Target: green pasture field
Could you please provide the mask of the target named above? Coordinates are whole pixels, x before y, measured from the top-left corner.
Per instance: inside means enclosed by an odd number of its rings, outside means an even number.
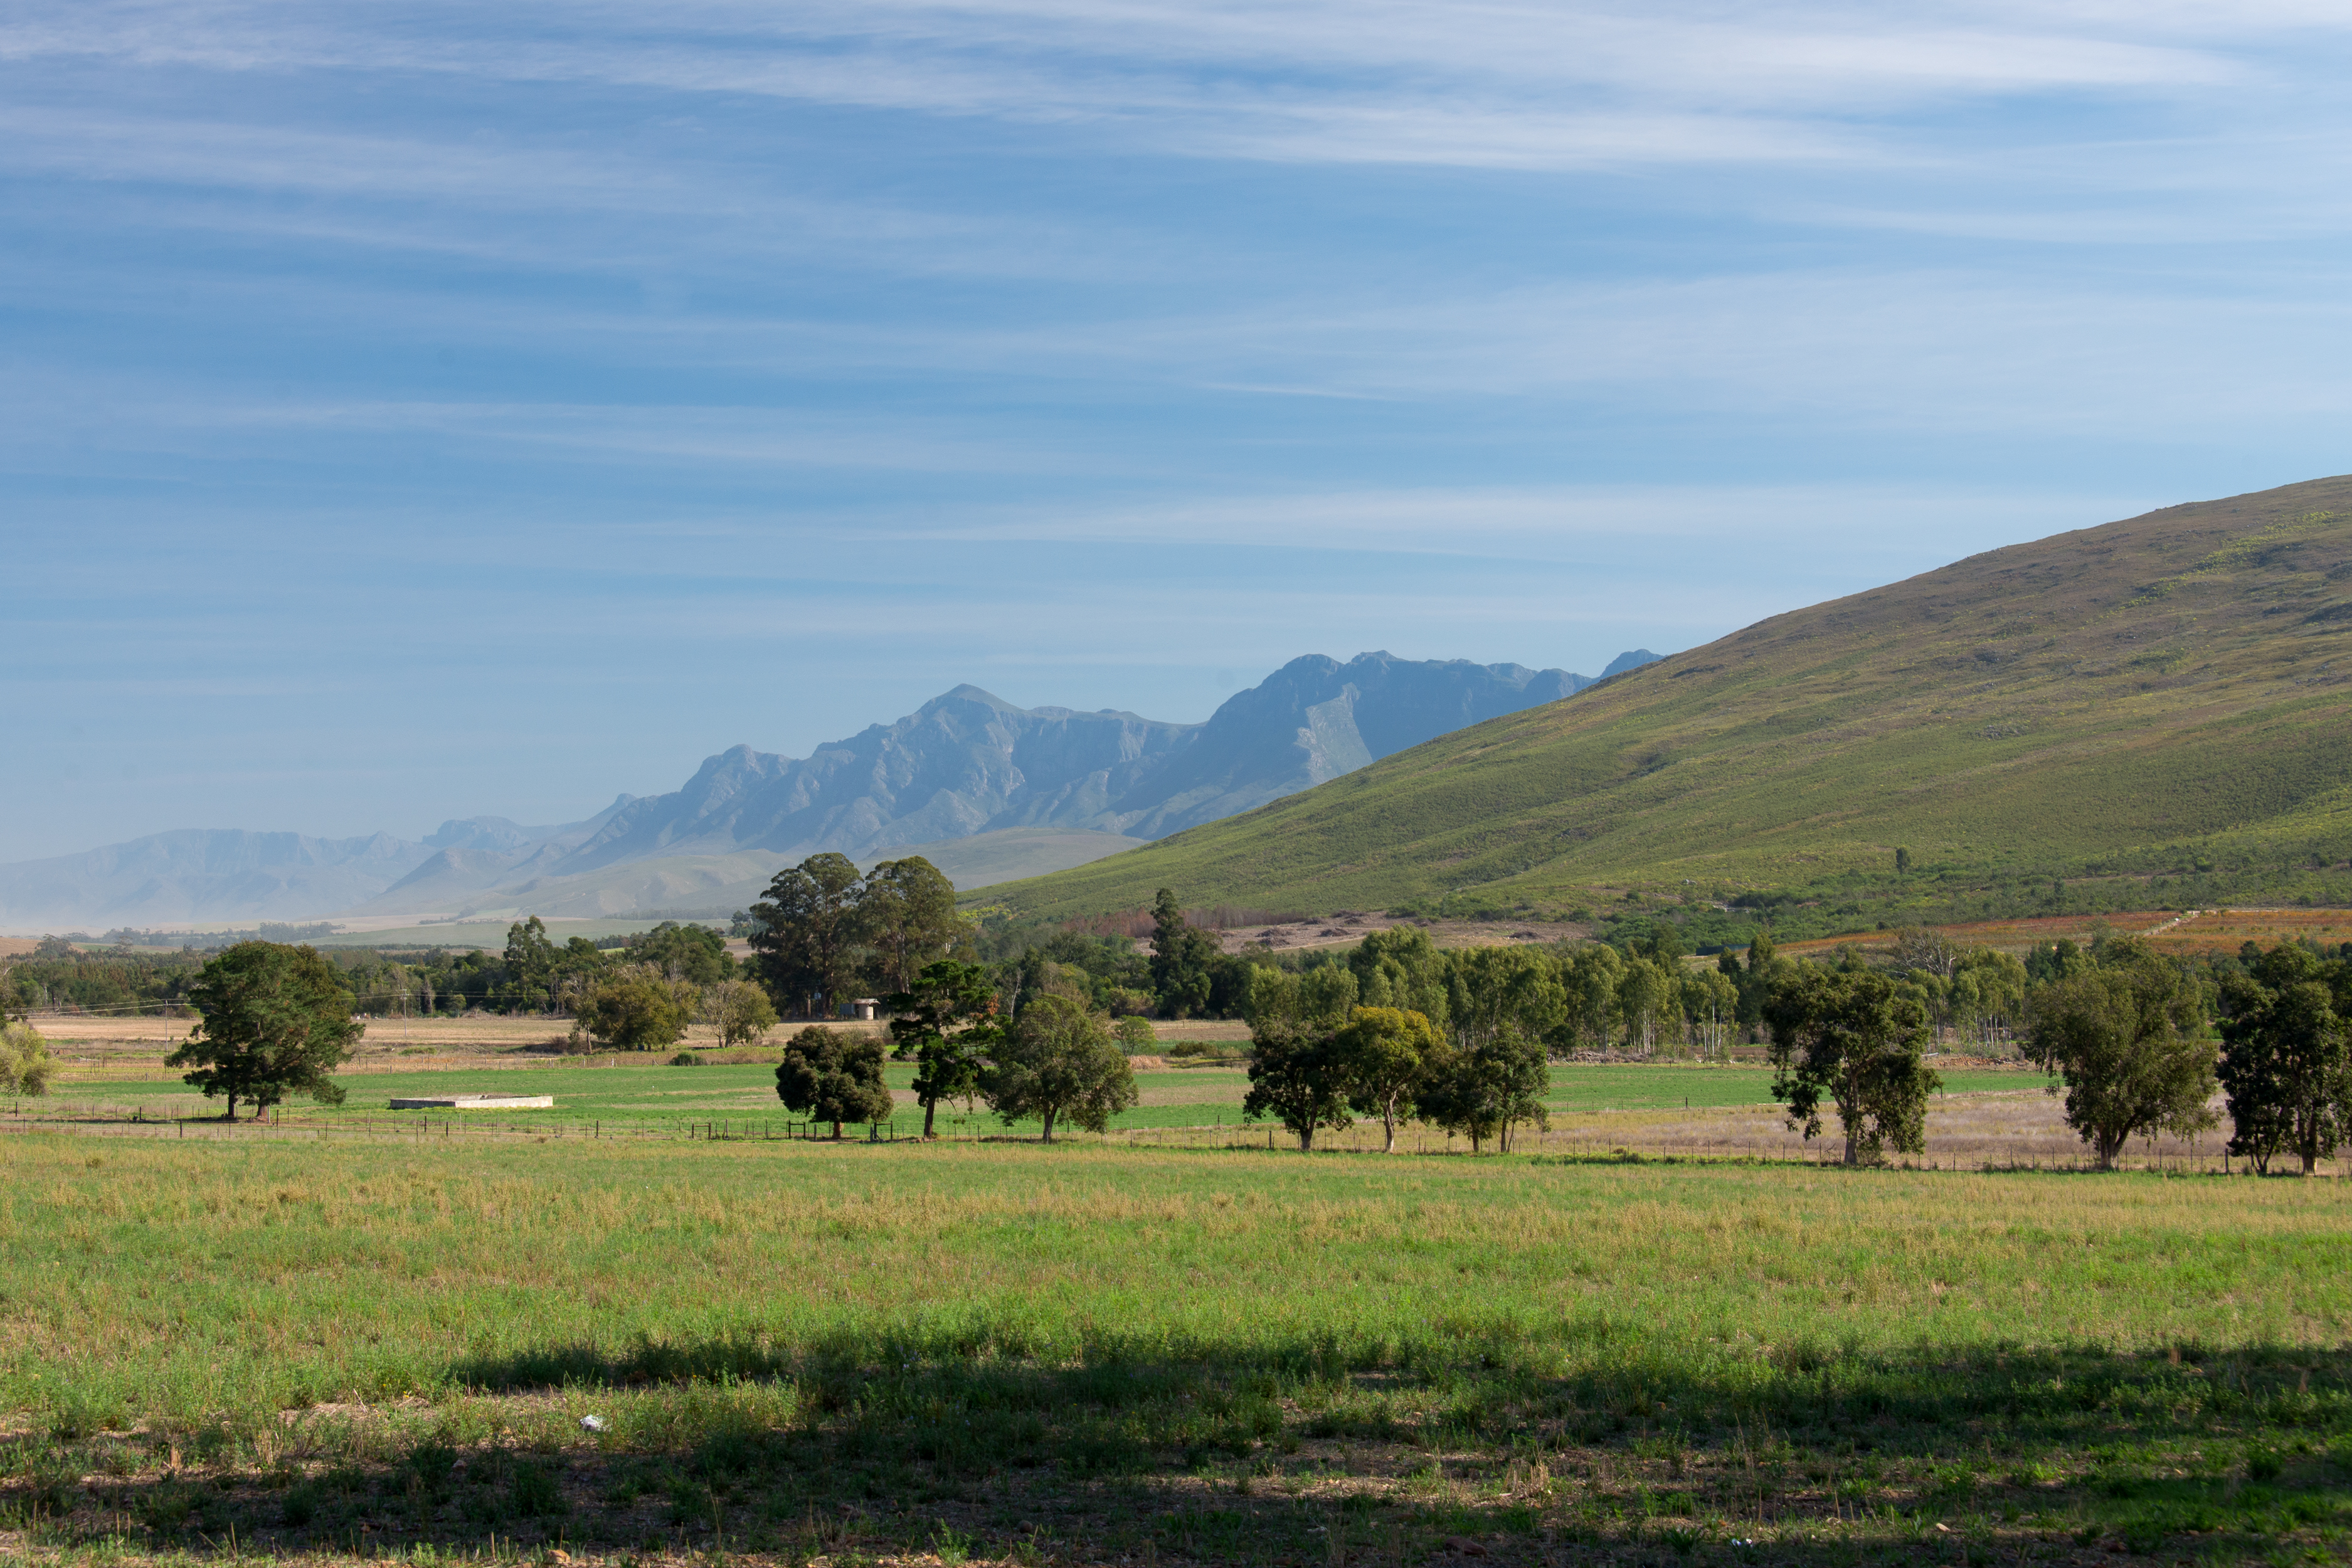
[[[615,1065],[428,1069],[344,1075],[347,1100],[341,1108],[322,1109],[298,1099],[280,1114],[305,1120],[391,1119],[425,1114],[387,1111],[389,1099],[440,1093],[550,1093],[557,1102],[549,1110],[463,1113],[471,1120],[681,1131],[692,1124],[729,1121],[755,1136],[765,1122],[780,1134],[791,1116],[776,1099],[772,1067],[733,1065],[674,1068],[631,1057]],[[1741,1066],[1714,1068],[1606,1064],[1554,1065],[1548,1104],[1556,1118],[1588,1112],[1771,1104],[1770,1069]],[[1137,1073],[1141,1104],[1113,1120],[1112,1131],[1235,1124],[1249,1083],[1244,1068],[1195,1068]],[[161,1118],[218,1114],[220,1101],[206,1101],[175,1077],[81,1085],[63,1079],[55,1090],[59,1100],[133,1108]],[[2045,1080],[2031,1073],[1982,1069],[1945,1073],[1947,1094],[2034,1088]],[[903,1101],[898,1115],[902,1132],[919,1126],[920,1110],[910,1102],[913,1064],[887,1063],[885,1073]],[[1008,1130],[982,1106],[968,1115],[961,1105],[940,1111],[949,1131],[991,1133]],[[1035,1131],[1040,1124],[1031,1120],[1010,1130]]]
[[[184,1142],[32,1131],[0,1140],[0,1557],[81,1562],[537,1556],[560,1543],[572,1561],[1417,1564],[1465,1561],[1817,1564],[2337,1561],[2352,1547],[2352,1216],[2339,1184],[2244,1178],[1990,1174],[1509,1158],[1394,1162],[1038,1144]]]

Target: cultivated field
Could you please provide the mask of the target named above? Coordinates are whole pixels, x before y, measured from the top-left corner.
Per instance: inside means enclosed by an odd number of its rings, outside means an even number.
[[[437,1550],[637,1561],[1395,1563],[2285,1561],[2340,1555],[2352,1515],[2352,1232],[2338,1184],[2160,1176],[1996,1175],[1507,1159],[1411,1160],[1003,1144],[163,1142],[30,1133],[0,1145],[0,1557],[209,1560],[262,1555],[426,1559]]]
[[[541,1044],[550,1027],[543,1020],[467,1020],[415,1026],[434,1037],[407,1047],[371,1030],[367,1054],[339,1075],[348,1099],[332,1110],[299,1100],[272,1113],[276,1128],[329,1134],[777,1139],[805,1131],[774,1096],[773,1050],[739,1052],[698,1067],[671,1067],[661,1055],[541,1056],[495,1037]],[[1734,1156],[1782,1160],[1835,1158],[1834,1138],[1808,1146],[1791,1133],[1771,1095],[1771,1070],[1752,1061],[1723,1065],[1560,1063],[1551,1068],[1548,1130],[1522,1129],[1514,1135],[1517,1152]],[[2038,1072],[1953,1058],[1940,1063],[1946,1091],[1930,1104],[1926,1160],[1936,1166],[2041,1167],[2074,1163],[2083,1151]],[[120,1037],[74,1041],[52,1098],[0,1116],[0,1130],[31,1118],[69,1121],[90,1131],[144,1136],[251,1136],[206,1123],[220,1111],[160,1064],[156,1041]],[[1247,1072],[1235,1061],[1171,1056],[1136,1058],[1139,1105],[1113,1119],[1108,1141],[1161,1145],[1287,1144],[1289,1136],[1269,1123],[1242,1121]],[[389,1111],[389,1099],[437,1093],[551,1094],[557,1103],[549,1110],[466,1113]],[[2222,1168],[2221,1139],[2210,1135],[2191,1145],[2168,1136],[2127,1152],[2126,1162],[2167,1170]],[[951,1139],[1034,1137],[1034,1121],[1006,1126],[984,1109],[943,1106],[937,1127]],[[899,1105],[894,1135],[911,1136],[921,1126],[909,1063],[885,1068]],[[1467,1152],[1465,1142],[1416,1123],[1402,1130],[1399,1148],[1411,1153]],[[1321,1133],[1318,1143],[1339,1152],[1378,1149],[1378,1124]],[[1203,1034],[1233,1025],[1192,1025]]]
[[[2021,955],[2035,946],[2068,939],[2085,946],[2102,933],[2146,936],[2158,950],[2182,958],[2236,952],[2249,940],[2263,947],[2310,938],[2330,947],[2352,939],[2352,910],[2326,908],[2137,910],[2100,916],[2076,915],[1953,923],[1937,926],[1937,932],[1956,948],[1989,947]],[[1783,943],[1779,950],[1788,955],[1819,957],[1846,946],[1891,952],[1898,933],[1886,930]]]

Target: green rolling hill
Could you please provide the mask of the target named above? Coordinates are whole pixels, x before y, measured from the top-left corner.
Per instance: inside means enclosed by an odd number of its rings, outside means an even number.
[[[1895,848],[1907,847],[1916,868],[1903,888],[2019,888],[2053,878],[2175,878],[2179,889],[2210,893],[2292,874],[2322,879],[2352,850],[2352,476],[2175,508],[1976,556],[1909,580],[1772,618],[1563,700],[1454,732],[1276,803],[1059,874],[992,888],[986,897],[1023,917],[1065,917],[1136,908],[1170,885],[1190,902],[1318,910],[1403,904],[1564,909],[1632,889],[1679,897],[1893,881]]]

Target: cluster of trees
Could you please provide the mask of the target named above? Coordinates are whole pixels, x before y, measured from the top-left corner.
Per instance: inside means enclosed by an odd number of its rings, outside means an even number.
[[[826,852],[780,872],[741,921],[758,957],[759,976],[777,1004],[794,1016],[815,1017],[835,1014],[841,1003],[866,995],[907,993],[928,965],[939,961],[973,957],[971,924],[955,911],[955,889],[946,877],[921,857],[882,862],[862,876],[848,858]]]
[[[2266,1173],[2283,1154],[2295,1157],[2305,1173],[2352,1139],[2352,952],[2329,960],[2306,945],[2283,943],[2266,952],[2249,944],[2234,960],[2205,964],[2168,957],[2142,940],[2128,937],[2084,947],[2063,942],[2032,954],[2019,1007],[2025,1021],[2024,1054],[2052,1075],[2067,1122],[2107,1170],[2134,1138],[2193,1137],[2218,1123],[2211,1103],[2218,1088],[2233,1128],[2227,1148]],[[1932,1029],[1927,1001],[1909,974],[1889,974],[1849,962],[1837,968],[1790,964],[1769,980],[1764,1007],[1780,1076],[1775,1089],[1807,1138],[1820,1133],[1822,1101],[1832,1100],[1843,1126],[1850,1163],[1921,1149],[1926,1102],[1937,1079],[1921,1058]],[[1992,954],[1955,955],[1953,973],[1965,973],[1971,960],[2006,989],[2015,982]]]
[[[959,1099],[982,1100],[1009,1124],[1032,1117],[1043,1121],[1045,1142],[1052,1142],[1057,1125],[1073,1124],[1099,1133],[1114,1115],[1136,1103],[1137,1093],[1128,1057],[1106,1016],[1064,996],[1041,996],[1012,1016],[1001,1015],[995,979],[984,966],[951,958],[925,964],[906,990],[887,996],[894,1055],[917,1064],[913,1088],[924,1112],[923,1136],[933,1137],[938,1105]],[[812,1024],[790,1039],[777,1071],[777,1093],[787,1109],[831,1124],[837,1140],[845,1122],[878,1122],[892,1114],[892,1096],[883,1078],[884,1045],[880,1036],[825,1029]]]

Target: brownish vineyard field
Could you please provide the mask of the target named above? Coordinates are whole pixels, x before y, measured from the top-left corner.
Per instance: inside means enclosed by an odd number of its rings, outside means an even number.
[[[2352,1515],[2352,1232],[2340,1184],[2185,1175],[1852,1172],[1760,1162],[1421,1157],[1088,1145],[109,1138],[25,1131],[0,1142],[0,1560],[107,1563],[269,1560],[1125,1563],[2289,1562],[2341,1557]]]
[[[2103,932],[2144,936],[2161,951],[2184,957],[2236,952],[2248,941],[2265,947],[2308,938],[2329,947],[2352,940],[2352,910],[2331,908],[2289,908],[2134,911],[2096,916],[2081,915],[1965,922],[1935,927],[1948,941],[1962,948],[1983,946],[2021,954],[2035,945],[2068,939],[2085,945]],[[1780,951],[1794,955],[1819,955],[1849,945],[1866,950],[1894,948],[1897,932],[1888,930],[1783,943]]]

